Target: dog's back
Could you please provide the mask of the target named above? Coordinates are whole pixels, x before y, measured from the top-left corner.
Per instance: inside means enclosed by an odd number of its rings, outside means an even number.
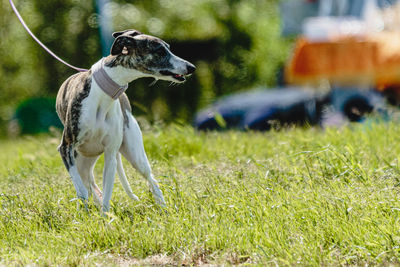
[[[61,86],[58,92],[56,102],[56,110],[59,117],[64,126],[66,122],[70,123],[73,122],[77,123],[80,115],[81,107],[82,100],[86,98],[89,95],[91,83],[91,72],[90,70],[86,72],[81,72],[73,75],[68,78]]]

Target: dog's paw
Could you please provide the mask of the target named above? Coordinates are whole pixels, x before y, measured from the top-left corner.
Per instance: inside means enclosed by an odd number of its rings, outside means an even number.
[[[155,200],[156,204],[157,204],[163,208],[167,207],[166,206],[166,203],[162,195],[157,195],[159,196],[155,196]]]
[[[136,197],[136,195],[132,193],[132,194],[129,195],[130,198],[135,201],[139,201],[141,199],[139,199],[137,195]]]

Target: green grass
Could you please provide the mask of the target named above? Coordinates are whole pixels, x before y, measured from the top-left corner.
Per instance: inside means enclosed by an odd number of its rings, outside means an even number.
[[[113,192],[111,217],[103,218],[91,199],[89,211],[77,210],[74,189],[56,149],[59,141],[58,134],[51,136],[27,137],[10,141],[0,141],[0,264],[57,264],[66,265],[125,264],[199,264],[203,263],[228,264],[248,263],[290,265],[353,265],[399,263],[400,253],[400,166],[400,126],[393,123],[379,123],[370,125],[352,125],[348,128],[323,130],[313,129],[287,129],[279,132],[257,133],[228,132],[218,133],[198,133],[189,127],[173,126],[144,132],[146,150],[167,201],[167,207],[164,211],[156,206],[144,180],[125,161],[125,167],[134,192],[140,197],[140,202],[131,202],[117,181]],[[102,160],[95,169],[97,182],[101,185]]]

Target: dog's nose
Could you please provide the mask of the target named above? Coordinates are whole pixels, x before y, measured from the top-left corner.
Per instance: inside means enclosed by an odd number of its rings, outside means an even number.
[[[193,73],[196,69],[196,67],[192,64],[188,64],[187,67],[187,74],[189,74]]]

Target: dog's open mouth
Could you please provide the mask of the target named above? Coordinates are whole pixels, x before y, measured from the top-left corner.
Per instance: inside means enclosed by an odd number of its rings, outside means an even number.
[[[169,71],[160,71],[160,74],[167,76],[170,76],[177,80],[182,82],[185,81],[185,76],[183,75],[173,73]]]

